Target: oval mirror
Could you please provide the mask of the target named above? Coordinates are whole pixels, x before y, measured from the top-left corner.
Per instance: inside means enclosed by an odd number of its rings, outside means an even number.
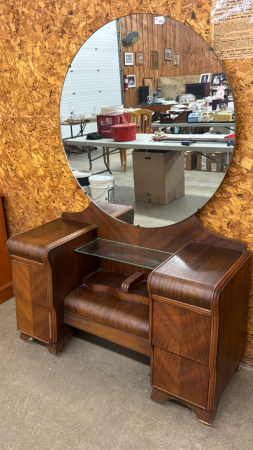
[[[135,212],[135,224],[151,227],[165,226],[185,219],[202,207],[214,193],[224,177],[232,155],[235,127],[233,98],[223,68],[211,49],[195,32],[175,20],[150,14],[137,14],[116,19],[97,30],[81,47],[70,65],[63,86],[60,107],[60,122],[63,144],[71,170],[84,191],[96,202],[112,202],[123,205],[132,205]]]

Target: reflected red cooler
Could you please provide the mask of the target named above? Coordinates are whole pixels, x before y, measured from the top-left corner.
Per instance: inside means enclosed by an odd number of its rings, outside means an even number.
[[[116,142],[120,142],[136,140],[136,129],[137,125],[132,123],[123,123],[121,124],[113,125],[112,128],[114,136],[114,141]]]

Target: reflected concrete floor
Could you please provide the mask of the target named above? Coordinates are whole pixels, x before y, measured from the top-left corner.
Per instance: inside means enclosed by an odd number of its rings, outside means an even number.
[[[132,205],[135,212],[135,223],[145,227],[156,227],[169,225],[182,220],[193,214],[205,204],[214,193],[224,177],[224,173],[193,171],[185,171],[185,195],[166,205],[163,205],[139,201],[135,201],[134,193],[133,168],[131,150],[129,150],[127,160],[127,172],[124,173],[120,163],[120,157],[118,152],[110,155],[110,168],[114,177],[115,188],[114,199],[115,203],[126,205]],[[87,153],[81,154],[72,154],[68,157],[68,161],[72,169],[87,171],[89,168]],[[105,169],[102,157],[93,163],[92,170],[94,174]],[[92,159],[102,154],[101,149],[92,150]],[[108,171],[105,175],[110,173]]]
[[[151,401],[150,373],[149,358],[79,331],[71,338],[62,352],[57,356],[51,355],[43,345],[34,341],[22,342],[16,329],[15,304],[13,299],[0,306],[0,398],[1,402],[0,415],[0,450],[7,450],[233,450],[252,450],[253,410],[253,369],[244,367],[234,375],[222,396],[215,420],[211,427],[198,422],[194,414],[187,408],[169,401],[159,405]]]

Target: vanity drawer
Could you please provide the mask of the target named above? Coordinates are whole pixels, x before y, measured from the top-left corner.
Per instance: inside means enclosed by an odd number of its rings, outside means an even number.
[[[152,386],[162,390],[167,393],[174,395],[180,398],[205,408],[207,407],[207,403],[209,379],[209,371],[208,367],[190,360],[154,347],[152,370]]]
[[[186,309],[161,301],[153,301],[152,322],[152,345],[201,363],[207,365],[209,364],[209,356],[211,329],[211,316],[209,311],[205,314],[201,314],[201,308],[189,307],[192,309]]]
[[[42,268],[31,265],[21,262],[13,260],[12,263],[12,272],[13,276],[14,296],[19,297],[39,304],[44,306],[48,306],[47,296],[46,270]]]
[[[50,314],[47,308],[35,303],[16,297],[16,303],[17,325],[17,329],[25,334],[26,334],[44,342],[49,343],[51,339],[50,324]]]

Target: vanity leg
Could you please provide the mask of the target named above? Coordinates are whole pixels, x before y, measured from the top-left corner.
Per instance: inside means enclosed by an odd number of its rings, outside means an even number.
[[[21,332],[20,335],[20,339],[24,340],[25,341],[29,340],[30,338],[30,336],[25,334]]]
[[[167,400],[173,399],[172,398],[170,395],[163,392],[157,389],[153,388],[151,394],[151,399],[155,401],[157,403],[161,403]]]
[[[54,355],[62,351],[65,345],[73,333],[71,330],[63,339],[55,343],[46,344],[48,351]]]
[[[210,426],[212,423],[215,417],[217,410],[217,404],[216,408],[210,411],[206,411],[196,407],[189,405],[188,405],[189,407],[193,412],[196,416],[197,418],[200,422]]]
[[[185,402],[179,400],[179,402],[188,407],[196,416],[199,421],[207,425],[211,425],[215,417],[217,410],[218,405],[212,410],[211,411],[207,411]],[[161,403],[167,400],[177,400],[177,398],[176,398],[171,395],[154,388],[152,389],[151,396],[152,400],[153,400],[158,403]]]

